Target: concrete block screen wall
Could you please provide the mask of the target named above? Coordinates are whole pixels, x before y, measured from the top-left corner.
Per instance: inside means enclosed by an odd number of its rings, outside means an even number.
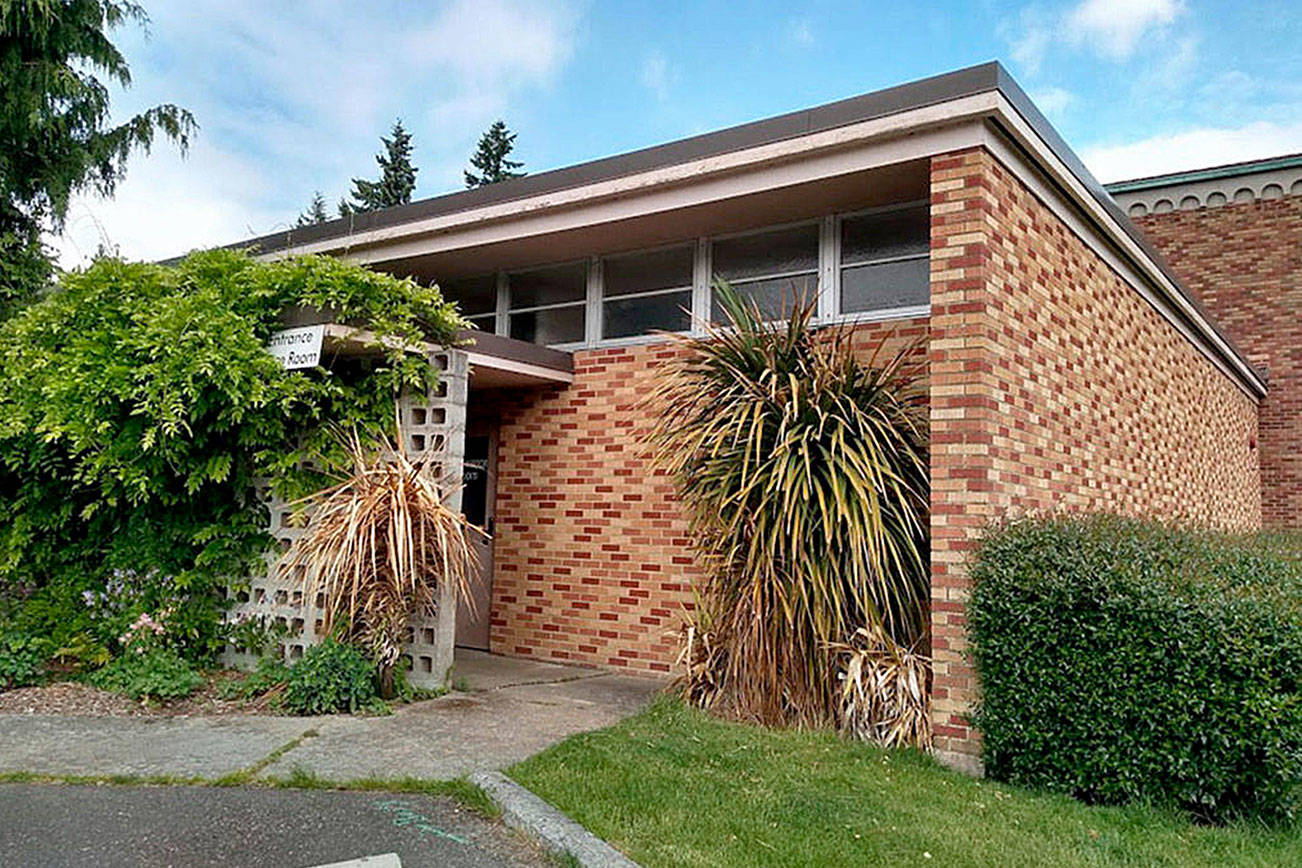
[[[968,597],[967,562],[982,527],[1007,513],[1058,508],[1162,517],[1217,528],[1249,530],[1261,523],[1256,400],[1209,359],[1058,215],[990,152],[979,148],[932,158],[932,313],[930,325],[934,719],[938,750],[950,761],[973,767],[980,752],[979,738],[966,717],[980,689],[967,653],[964,608]]]

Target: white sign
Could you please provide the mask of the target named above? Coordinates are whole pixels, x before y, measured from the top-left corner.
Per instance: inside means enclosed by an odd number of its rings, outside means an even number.
[[[290,370],[315,367],[319,364],[325,328],[324,324],[283,330],[272,334],[267,345],[268,352],[280,361],[285,369]]]

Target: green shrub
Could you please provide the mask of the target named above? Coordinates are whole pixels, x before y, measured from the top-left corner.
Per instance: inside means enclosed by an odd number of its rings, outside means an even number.
[[[43,675],[44,665],[50,654],[50,645],[48,641],[41,638],[7,630],[0,633],[0,689],[7,689],[28,686],[39,682]]]
[[[374,665],[354,646],[329,639],[309,648],[300,660],[289,669],[283,707],[294,714],[307,715],[358,711],[373,705],[377,698]]]
[[[290,669],[278,655],[269,655],[261,658],[255,668],[239,679],[229,682],[222,687],[220,692],[223,699],[230,700],[238,699],[247,700],[255,698],[274,688],[284,684],[288,681]]]
[[[124,653],[90,676],[91,683],[98,687],[127,695],[135,699],[168,700],[186,698],[203,683],[203,678],[173,649],[154,647]]]
[[[1179,807],[1212,822],[1245,816],[1277,821],[1295,816],[1302,785],[1302,561],[1286,541],[1189,532],[1110,517],[1016,521],[991,532],[982,543],[972,570],[974,584],[969,614],[973,653],[981,676],[982,700],[974,719],[982,733],[987,774],[999,780],[1069,793],[1091,803],[1149,802]]]
[[[60,274],[60,288],[0,324],[0,576],[0,615],[10,613],[23,631],[66,647],[78,633],[117,654],[123,632],[142,613],[167,623],[163,642],[199,666],[212,662],[229,640],[223,625],[229,584],[265,568],[264,556],[273,543],[256,480],[273,479],[280,494],[291,497],[316,490],[332,470],[350,465],[335,443],[335,428],[392,424],[395,397],[403,388],[427,389],[435,376],[425,356],[406,351],[417,341],[449,342],[464,323],[436,289],[330,257],[306,256],[265,263],[228,249],[194,253],[172,266],[101,259],[84,270]],[[298,308],[323,310],[377,334],[376,359],[337,359],[332,366],[287,371],[265,349],[270,335],[282,328],[285,311]]]

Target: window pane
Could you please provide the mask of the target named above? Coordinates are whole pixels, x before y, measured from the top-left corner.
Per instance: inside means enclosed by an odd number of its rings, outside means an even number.
[[[633,293],[692,286],[693,280],[693,247],[688,246],[673,249],[615,257],[604,260],[602,276],[605,296],[609,297]]]
[[[547,267],[509,274],[510,308],[515,309],[584,299],[586,295],[586,265],[582,263],[568,265]]]
[[[885,212],[843,219],[841,235],[841,261],[844,266],[871,260],[925,253],[929,251],[929,223],[926,205],[901,210]]]
[[[686,331],[690,325],[691,289],[683,291],[611,301],[604,304],[603,331],[604,338],[615,338],[646,334],[656,330],[671,331]]]
[[[480,330],[491,334],[495,332],[495,325],[496,317],[494,313],[480,316],[468,317],[469,321]]]
[[[713,242],[712,246],[713,270],[715,275],[731,282],[752,278],[799,272],[816,272],[818,264],[818,248],[819,228],[815,223],[806,226],[767,232]]]
[[[494,312],[496,308],[497,280],[495,273],[474,278],[454,280],[438,284],[445,300],[457,302],[461,313],[466,316],[470,316]]]
[[[929,257],[921,257],[914,259],[845,268],[841,270],[841,310],[846,313],[888,309],[929,304],[930,295],[929,274]]]
[[[761,314],[767,319],[785,319],[797,302],[812,302],[816,296],[817,282],[815,275],[776,278],[733,285],[735,290],[744,298],[753,300],[759,307]],[[712,321],[723,322],[727,320],[718,297],[714,294],[712,304]]]
[[[571,306],[510,314],[510,337],[545,345],[584,341],[585,333],[585,305]]]

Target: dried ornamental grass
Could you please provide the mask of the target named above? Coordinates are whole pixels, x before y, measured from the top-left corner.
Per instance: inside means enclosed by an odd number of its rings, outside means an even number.
[[[437,452],[426,452],[413,459],[403,450],[401,431],[395,445],[385,438],[368,445],[354,431],[345,444],[353,468],[341,482],[296,502],[310,516],[305,533],[291,546],[281,563],[286,570],[301,568],[299,581],[304,600],[321,599],[324,630],[368,650],[380,671],[381,694],[390,699],[393,688],[393,674],[411,618],[437,615],[438,589],[447,582],[458,598],[473,606],[467,579],[478,562],[473,540],[486,534],[445,503],[455,483],[436,477]]]
[[[840,729],[851,737],[880,744],[886,747],[911,747],[928,751],[933,743],[928,695],[929,659],[912,647],[907,648],[898,644],[878,628],[859,628],[851,642],[836,647],[840,665],[841,692]]]

